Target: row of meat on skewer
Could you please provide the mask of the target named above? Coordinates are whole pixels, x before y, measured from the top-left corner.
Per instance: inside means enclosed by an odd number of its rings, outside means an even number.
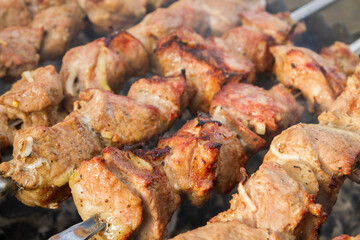
[[[142,239],[160,239],[164,237],[167,224],[180,201],[180,194],[185,195],[195,206],[204,203],[214,190],[223,193],[230,191],[245,175],[242,169],[250,156],[270,142],[274,136],[300,119],[303,109],[284,86],[300,89],[307,101],[309,109],[316,112],[329,111],[320,116],[323,125],[297,125],[275,139],[259,172],[239,187],[239,193],[233,202],[231,210],[213,219],[206,229],[233,228],[249,233],[254,230],[261,240],[266,236],[287,238],[316,236],[318,228],[331,208],[344,176],[351,175],[353,179],[359,140],[357,134],[342,130],[336,130],[332,127],[357,129],[355,124],[351,124],[356,115],[343,119],[344,106],[350,107],[346,94],[356,89],[356,72],[345,89],[346,77],[353,74],[360,59],[345,45],[338,43],[324,50],[321,56],[306,49],[290,46],[275,46],[288,42],[293,34],[302,32],[303,28],[290,20],[286,14],[276,17],[264,12],[244,11],[244,4],[238,5],[233,1],[221,8],[212,1],[194,1],[178,1],[166,9],[159,9],[146,16],[142,22],[124,32],[119,32],[70,50],[65,55],[59,76],[52,66],[23,72],[22,79],[0,98],[2,109],[3,146],[14,144],[13,160],[0,164],[2,176],[11,178],[17,185],[15,196],[26,205],[56,208],[61,201],[70,196],[69,179],[74,199],[81,216],[85,219],[97,213],[107,222],[107,229],[95,237],[99,239],[124,239],[132,235]],[[132,149],[118,150],[125,145],[148,140],[167,130],[187,106],[194,112],[201,111],[211,115],[201,115],[186,123],[175,135],[160,140],[156,149],[151,151]],[[250,85],[255,79],[255,72],[271,70],[274,56],[276,57],[274,70],[281,84],[267,90]],[[150,68],[155,72],[165,76],[138,80],[132,85],[127,96],[116,95],[105,90],[116,90],[131,76],[144,74]],[[295,214],[291,216],[277,226],[262,217],[270,217],[267,211],[283,214],[289,210]],[[334,156],[341,143],[345,161],[332,166],[324,154]],[[275,194],[283,194],[286,204],[280,204],[279,209],[272,209]],[[23,129],[14,134],[16,130],[8,124],[9,119],[21,119]],[[304,163],[302,152],[296,146],[308,146],[310,163]],[[65,108],[73,111],[63,120],[66,111],[59,106],[65,94]],[[252,199],[260,191],[270,191],[258,199]],[[205,38],[200,35],[210,33],[220,36]],[[324,147],[325,137],[335,142]],[[103,156],[84,161],[100,154],[104,146]],[[241,19],[243,25],[232,29]],[[230,9],[235,13],[221,14]],[[319,160],[314,158],[320,150]],[[284,143],[284,150],[277,147]],[[233,17],[242,12],[241,17]],[[352,113],[350,108],[345,115]]]

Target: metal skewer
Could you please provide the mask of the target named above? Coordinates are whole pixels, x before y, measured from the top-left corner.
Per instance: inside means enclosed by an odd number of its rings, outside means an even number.
[[[67,229],[60,233],[49,238],[49,240],[61,240],[59,239],[66,240],[85,240],[90,238],[97,233],[106,227],[107,225],[105,222],[101,221],[98,215],[95,215],[87,220],[73,226]]]
[[[357,54],[358,55],[360,55],[360,37],[359,39],[352,43],[350,46],[351,51]]]
[[[16,185],[15,182],[8,178],[4,178],[0,176],[0,199],[8,194],[8,193],[12,192],[16,189]]]
[[[324,8],[337,1],[338,0],[314,0],[297,9],[290,14],[291,18],[296,21],[300,21],[311,15],[316,12]]]

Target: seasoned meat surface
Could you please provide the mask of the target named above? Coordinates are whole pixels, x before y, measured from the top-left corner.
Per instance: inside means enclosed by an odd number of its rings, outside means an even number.
[[[312,51],[311,50],[299,47],[287,46],[274,46],[269,49],[275,58],[274,71],[277,77],[277,79],[287,87],[299,89],[307,100],[309,110],[312,111],[321,112],[330,108],[333,104],[335,100],[345,88],[346,76],[343,72],[339,72],[337,68],[329,61]]]
[[[214,50],[212,46],[208,48],[205,40],[199,35],[189,28],[181,28],[166,36],[158,42],[156,51],[155,52],[157,59],[159,71],[166,76],[179,75],[184,69],[188,87],[187,91],[189,96],[194,96],[190,104],[190,109],[196,113],[196,111],[209,112],[210,104],[213,97],[227,81],[232,81],[236,82],[243,81],[253,82],[254,78],[254,67],[250,64],[232,64],[235,60],[230,64],[226,61],[229,59],[221,49]]]
[[[168,146],[171,148],[170,153],[165,157],[164,164],[164,168],[167,175],[173,188],[183,193],[190,199],[193,204],[198,205],[203,204],[211,195],[214,189],[222,193],[230,191],[239,180],[240,174],[240,167],[244,166],[248,159],[240,142],[235,133],[225,126],[218,122],[212,120],[206,116],[201,116],[187,122],[176,134],[167,138],[160,139],[158,146],[161,148]]]
[[[261,229],[253,228],[236,220],[225,222],[219,222],[209,223],[203,227],[198,228],[194,230],[183,233],[171,239],[174,240],[233,240],[272,240],[279,239],[276,233],[271,233],[271,231],[265,229]]]
[[[335,42],[334,44],[329,47],[321,49],[321,56],[331,61],[338,69],[338,70],[344,72],[347,76],[352,75],[355,71],[355,67],[360,63],[360,59],[358,55],[352,52],[349,47],[345,44],[341,42]]]
[[[134,0],[130,1],[122,0],[106,0],[102,1],[92,0],[78,0],[79,5],[85,12],[91,23],[95,26],[95,30],[99,32],[105,33],[113,30],[120,30],[125,29],[135,24],[140,18],[146,14],[147,0]]]
[[[144,19],[138,24],[127,30],[143,43],[149,54],[151,55],[156,46],[156,42],[161,38],[180,27],[188,27],[192,28],[197,32],[201,34],[209,34],[220,35],[234,27],[240,23],[240,18],[239,13],[245,10],[261,10],[265,9],[265,1],[263,0],[250,1],[226,0],[220,2],[216,0],[183,0],[173,3],[172,5],[165,9],[160,8],[144,17]]]
[[[67,101],[67,109],[71,111],[73,101],[77,99],[80,91],[90,88],[118,91],[126,80],[131,76],[144,74],[147,71],[148,63],[147,55],[141,43],[128,33],[124,32],[119,32],[105,38],[101,38],[82,46],[73,48],[67,51],[63,59],[63,63],[60,74],[64,84]]]
[[[339,236],[338,236],[332,239],[333,240],[358,240],[360,239],[360,235],[358,235],[354,237],[353,237],[346,235],[341,235]]]
[[[9,147],[12,146],[13,140],[14,134],[15,136],[16,131],[15,127],[11,127],[9,124],[9,119],[7,115],[5,107],[4,108],[1,104],[0,106],[0,153]]]
[[[21,73],[27,70],[33,70],[38,66],[39,56],[38,52],[40,48],[43,35],[43,29],[39,28],[19,27],[10,27],[0,31],[0,77],[5,77],[5,76],[14,78],[20,76]]]
[[[243,26],[249,26],[254,27],[258,29],[265,34],[272,37],[275,41],[276,44],[285,44],[289,40],[291,40],[291,35],[295,33],[298,34],[302,33],[306,30],[304,23],[296,23],[290,18],[290,14],[286,12],[275,15],[273,15],[265,11],[245,11],[241,13],[242,21]]]
[[[143,158],[130,151],[121,151],[115,148],[109,147],[103,150],[103,156],[106,165],[110,170],[114,172],[117,177],[127,185],[129,189],[138,195],[142,199],[143,219],[142,223],[137,231],[135,238],[141,240],[163,239],[166,235],[166,227],[171,218],[172,215],[180,203],[180,197],[176,191],[171,186],[167,178],[163,169],[153,164],[161,160],[163,154],[167,154],[167,149],[161,149],[149,152]]]
[[[5,28],[15,26],[26,26],[31,22],[32,18],[31,14],[27,8],[23,0],[1,0],[0,3],[0,31],[4,29]]]
[[[360,153],[360,135],[352,132],[321,125],[314,125],[298,124],[288,129],[274,139],[268,153],[265,157],[264,162],[276,162],[284,165],[289,164],[289,161],[299,162],[308,167],[313,171],[315,175],[314,184],[306,183],[312,179],[304,175],[300,175],[298,181],[303,183],[308,187],[307,191],[317,196],[316,202],[321,204],[325,212],[329,213],[336,200],[337,193],[341,185],[344,180],[344,176],[350,176],[357,162],[357,158]]]
[[[256,70],[262,72],[270,70],[273,63],[273,57],[270,52],[269,49],[270,46],[274,45],[274,40],[269,36],[265,34],[258,29],[254,27],[248,26],[242,26],[233,28],[224,34],[222,37],[226,44],[233,53],[237,53],[238,55],[247,57],[255,64]]]
[[[355,132],[359,133],[360,127],[360,68],[360,64],[356,67],[355,72],[352,76],[348,77],[345,89],[343,93],[337,98],[335,102],[328,110],[323,112],[318,118],[320,124],[332,126],[337,128],[341,128],[349,130]]]
[[[32,14],[33,16],[37,13],[48,8],[55,6],[59,6],[69,2],[73,2],[77,0],[24,0],[25,3],[28,8]]]
[[[40,125],[51,126],[62,120],[61,115],[57,112],[60,103],[63,98],[63,89],[62,82],[59,75],[51,64],[47,66],[38,68],[33,71],[26,71],[22,74],[22,78],[12,85],[11,89],[0,97],[0,104],[6,108],[7,116],[11,119],[21,119],[23,123],[22,126],[23,128]]]
[[[68,186],[68,181],[74,169],[78,167],[83,159],[89,159],[101,152],[102,146],[98,138],[88,126],[84,122],[83,117],[77,112],[73,112],[62,122],[57,124],[52,127],[38,126],[19,130],[15,136],[14,143],[13,160],[1,163],[0,168],[1,174],[5,177],[10,177],[21,187],[15,192],[15,196],[23,203],[30,206],[39,206],[49,208],[58,208],[58,203],[70,196],[70,192]]]
[[[289,91],[281,84],[275,86],[269,90],[267,90],[245,83],[229,83],[224,86],[220,92],[216,94],[211,104],[211,114],[218,111],[219,106],[226,114],[224,116],[241,122],[250,129],[270,142],[273,137],[289,126],[295,124],[300,118],[303,111],[303,107],[297,103],[295,99]]]
[[[76,3],[63,4],[65,5],[51,7],[39,12],[35,15],[31,26],[35,28],[44,28],[44,37],[40,53],[41,60],[55,59],[62,56],[69,47],[71,42],[74,40],[77,35],[84,27],[84,14],[81,10]]]
[[[244,185],[240,183],[238,189],[239,193],[235,195],[231,202],[231,206],[229,210],[222,213],[210,220],[210,222],[225,222],[234,220],[238,220],[243,223],[253,228],[264,229],[269,229],[270,231],[296,235],[296,231],[299,225],[304,224],[304,221],[313,214],[308,211],[312,208],[319,208],[311,201],[311,196],[307,194],[303,186],[288,175],[285,170],[275,163],[263,163],[260,168]]]
[[[107,145],[121,147],[127,144],[132,144],[141,141],[146,141],[169,128],[176,118],[180,116],[182,103],[181,102],[182,96],[185,92],[185,82],[183,78],[179,76],[179,81],[167,81],[166,78],[162,79],[155,78],[151,79],[143,79],[135,83],[129,91],[129,97],[116,95],[109,92],[93,89],[86,90],[80,94],[80,101],[76,105],[76,110],[85,116],[91,127],[94,131],[102,136],[102,141]],[[163,89],[170,90],[168,95],[162,92]]]
[[[116,239],[127,239],[132,232],[141,224],[143,216],[142,201],[138,195],[129,189],[123,181],[117,177],[116,172],[109,169],[103,158],[94,158],[89,161],[83,161],[79,167],[71,177],[69,183],[74,201],[80,215],[85,220],[99,213],[99,218],[107,222],[108,226],[102,231],[94,236],[95,240]]]

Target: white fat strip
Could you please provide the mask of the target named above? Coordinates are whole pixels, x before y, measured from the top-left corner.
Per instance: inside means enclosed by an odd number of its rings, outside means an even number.
[[[49,168],[49,165],[48,160],[40,157],[38,158],[37,159],[37,160],[30,164],[25,164],[23,165],[23,169],[24,169],[28,171],[32,171],[41,166],[45,163]]]
[[[33,143],[34,141],[32,137],[30,136],[28,136],[25,140],[25,142],[23,144],[25,145],[24,149],[20,155],[22,157],[27,157],[31,154],[32,150]]]
[[[242,197],[242,198],[247,205],[248,206],[249,206],[251,211],[253,212],[257,210],[257,207],[256,206],[250,198],[246,192],[245,188],[244,188],[243,184],[239,184],[238,191],[239,189],[239,195],[243,196]]]
[[[176,108],[171,102],[164,99],[163,99],[157,95],[147,95],[136,99],[139,103],[146,104],[156,107],[160,110],[162,114],[166,115],[168,112],[169,109],[172,113]]]
[[[76,78],[78,74],[78,70],[79,60],[75,60],[77,61],[74,61],[70,68],[70,73],[67,79],[66,80],[66,87],[65,85],[66,90],[69,94],[73,96],[74,94],[74,83]]]
[[[32,83],[35,82],[30,72],[31,71],[26,71],[24,73],[23,71],[23,75],[27,78],[25,79],[29,80],[27,81]]]
[[[288,160],[299,161],[300,159],[299,155],[296,154],[292,155],[288,154],[284,154],[279,152],[277,147],[272,144],[270,146],[270,152],[280,160]]]

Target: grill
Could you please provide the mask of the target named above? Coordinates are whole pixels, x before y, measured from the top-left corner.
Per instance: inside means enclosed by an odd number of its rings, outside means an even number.
[[[67,200],[60,205],[59,209],[55,210],[28,207],[17,201],[14,196],[9,195],[5,198],[0,200],[0,239],[46,239],[72,225],[81,221],[71,198]],[[360,4],[358,0],[338,1],[331,7],[306,19],[308,31],[297,40],[296,45],[307,47],[316,51],[323,47],[331,44],[336,40],[351,43],[360,36],[360,27],[356,24],[357,14],[360,10]],[[328,239],[340,234],[356,235],[360,233],[360,186],[347,179],[342,187],[336,204],[321,229],[321,239]],[[189,202],[183,201],[168,226],[169,233],[174,236],[184,231],[205,225],[210,218],[229,208],[229,202],[233,193],[223,196],[214,194],[208,203],[200,208],[192,207]],[[295,8],[304,4],[310,0],[268,0],[268,11],[273,13]],[[263,150],[249,160],[247,168],[248,174],[255,172],[260,164],[267,150]],[[72,46],[83,44],[98,37],[88,32],[87,34],[81,33]],[[258,75],[257,85],[265,87],[264,82],[272,83],[276,80],[268,81],[269,75]],[[305,113],[301,121],[308,123],[317,121],[314,116]],[[10,88],[10,83],[1,82],[0,90],[1,94]],[[182,125],[187,118],[185,113],[183,119],[178,121],[170,132],[174,131]],[[54,64],[59,71],[60,61],[43,62],[41,65]],[[11,150],[2,157],[5,161],[11,158]],[[124,92],[130,86],[126,86]],[[261,80],[267,78],[266,82]]]

